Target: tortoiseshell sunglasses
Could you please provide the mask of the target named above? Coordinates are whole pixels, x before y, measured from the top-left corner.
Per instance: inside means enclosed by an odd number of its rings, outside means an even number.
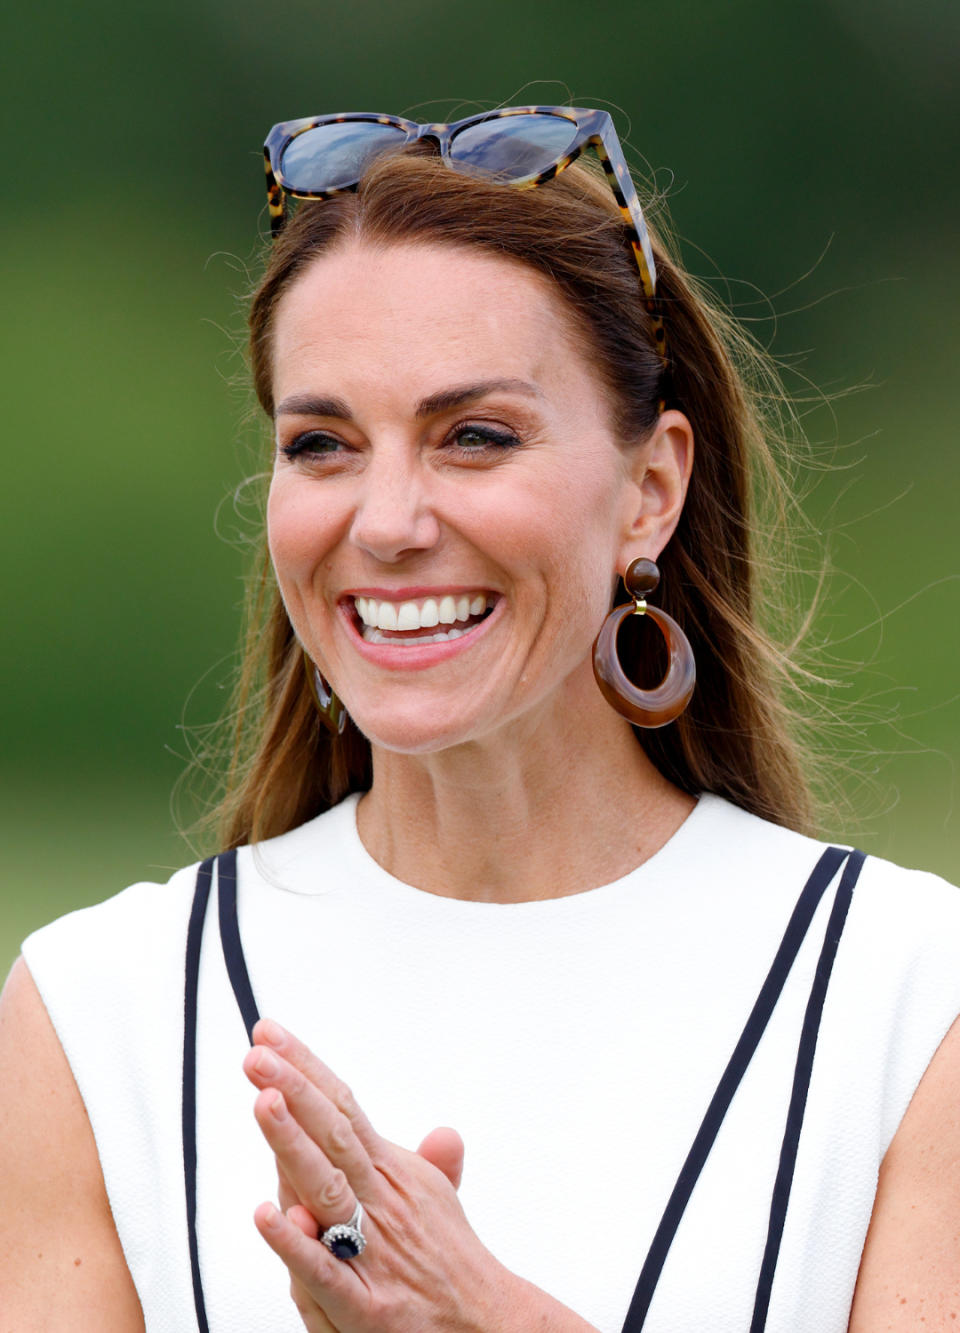
[[[424,138],[436,141],[443,162],[453,170],[519,188],[536,187],[558,175],[589,146],[595,149],[617,201],[639,270],[642,291],[658,348],[665,353],[664,329],[655,306],[656,267],[644,218],[612,120],[607,112],[583,108],[532,106],[499,109],[450,123],[418,123],[401,117],[371,113],[343,113],[282,122],[271,128],[264,145],[268,201],[272,234],[277,235],[286,220],[286,196],[319,201],[356,188],[368,163],[379,154]]]

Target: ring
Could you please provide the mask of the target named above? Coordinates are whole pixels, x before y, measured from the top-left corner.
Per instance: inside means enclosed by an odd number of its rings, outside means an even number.
[[[349,1222],[334,1225],[326,1229],[319,1238],[322,1244],[337,1258],[344,1261],[360,1257],[368,1242],[362,1233],[363,1210],[359,1200]]]

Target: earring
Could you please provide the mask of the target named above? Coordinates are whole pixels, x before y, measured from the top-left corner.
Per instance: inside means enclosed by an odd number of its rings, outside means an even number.
[[[311,694],[321,719],[332,735],[340,736],[345,729],[347,714],[342,702],[327,684],[319,670],[304,650],[304,665]]]
[[[639,558],[630,563],[624,575],[624,584],[634,601],[617,607],[608,615],[595,642],[593,650],[593,669],[598,686],[609,704],[634,725],[645,728],[659,728],[675,720],[688,705],[695,685],[695,661],[688,639],[674,619],[658,608],[648,606],[644,598],[658,586],[660,576],[657,565],[649,559]],[[624,620],[632,614],[649,615],[663,635],[669,655],[667,671],[661,683],[652,690],[641,690],[628,679],[621,665],[617,650],[618,633]]]

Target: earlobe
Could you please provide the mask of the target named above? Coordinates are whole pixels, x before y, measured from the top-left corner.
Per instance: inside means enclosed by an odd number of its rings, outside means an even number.
[[[693,429],[687,417],[677,410],[671,409],[661,414],[651,435],[642,445],[637,446],[632,466],[635,485],[632,512],[629,516],[621,560],[621,569],[639,554],[655,559],[667,544],[675,529],[682,510],[693,465],[694,449]]]

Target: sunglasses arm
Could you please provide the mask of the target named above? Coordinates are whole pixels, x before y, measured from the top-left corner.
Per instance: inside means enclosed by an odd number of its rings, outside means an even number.
[[[650,317],[655,342],[664,366],[668,365],[665,329],[655,296],[656,282],[656,267],[649,235],[633,182],[615,130],[608,114],[604,113],[592,130],[591,141],[601,162],[625,223],[629,230],[631,245],[638,268],[645,307]]]
[[[286,217],[286,197],[285,193],[277,181],[272,168],[269,151],[265,147],[264,156],[268,207],[271,231],[271,235],[275,238],[283,227]]]

